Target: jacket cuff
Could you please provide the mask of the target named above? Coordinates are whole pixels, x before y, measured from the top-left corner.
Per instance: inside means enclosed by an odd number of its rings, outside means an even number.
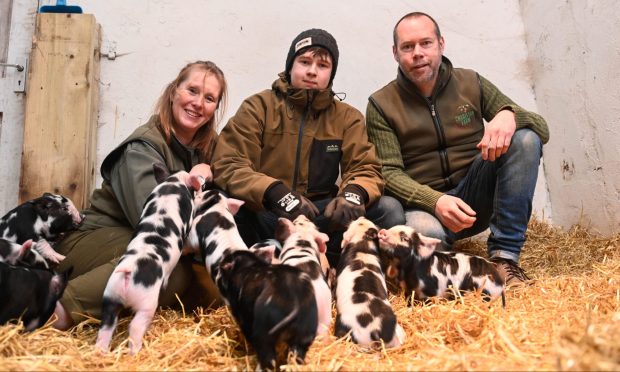
[[[507,110],[513,112],[515,116],[516,129],[520,129],[525,128],[529,126],[529,124],[524,116],[525,115],[520,115],[521,110],[520,112],[518,105],[512,105],[508,104],[503,106],[498,110],[496,114],[504,110]]]
[[[340,195],[344,197],[348,201],[354,204],[359,205],[363,205],[365,206],[368,201],[368,194],[364,188],[358,185],[354,184],[350,184],[345,187]]]
[[[440,197],[445,194],[434,190],[429,189],[419,195],[418,203],[415,203],[416,207],[424,210],[433,215],[435,215],[435,209],[437,202]],[[413,203],[410,199],[407,204],[412,205]]]
[[[285,195],[291,191],[280,181],[277,181],[273,183],[265,190],[263,200],[263,204],[266,209],[271,208],[275,204]]]

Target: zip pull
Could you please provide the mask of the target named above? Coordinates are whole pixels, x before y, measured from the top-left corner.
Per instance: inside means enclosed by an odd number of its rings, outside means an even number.
[[[436,117],[435,105],[433,104],[431,104],[431,113],[433,117]]]

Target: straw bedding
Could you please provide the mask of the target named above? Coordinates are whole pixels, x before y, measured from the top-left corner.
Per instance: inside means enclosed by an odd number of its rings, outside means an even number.
[[[538,220],[532,220],[521,264],[534,280],[530,286],[511,289],[507,293],[507,306],[503,310],[499,301],[490,304],[482,302],[475,293],[453,301],[439,300],[423,306],[407,307],[402,294],[395,294],[390,300],[400,321],[408,337],[401,348],[375,351],[364,350],[345,339],[328,338],[314,343],[307,356],[305,365],[297,365],[292,361],[282,368],[293,370],[620,370],[620,234],[609,237],[597,237],[580,226],[564,232]],[[68,332],[57,331],[48,325],[32,333],[23,333],[21,325],[0,326],[0,370],[254,370],[257,362],[253,351],[246,343],[226,308],[181,311],[159,310],[145,337],[144,347],[136,357],[127,354],[127,318],[122,319],[112,344],[112,351],[104,356],[93,348],[99,322],[94,319],[84,321]],[[484,241],[470,240],[459,245],[457,249],[484,255]]]

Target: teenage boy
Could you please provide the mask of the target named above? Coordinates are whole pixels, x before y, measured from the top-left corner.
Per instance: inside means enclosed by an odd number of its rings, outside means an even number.
[[[212,162],[215,184],[231,196],[244,200],[246,204],[236,217],[240,233],[248,245],[264,239],[273,238],[278,216],[292,219],[301,214],[314,221],[320,230],[329,234],[328,257],[332,265],[336,264],[339,254],[342,233],[351,220],[364,215],[380,226],[385,228],[404,223],[404,212],[399,202],[392,197],[381,197],[384,183],[374,147],[368,140],[363,115],[353,107],[334,98],[332,87],[338,64],[339,54],[337,43],[330,33],[320,29],[310,29],[301,33],[293,40],[286,59],[285,68],[269,89],[254,95],[245,100],[220,134]]]

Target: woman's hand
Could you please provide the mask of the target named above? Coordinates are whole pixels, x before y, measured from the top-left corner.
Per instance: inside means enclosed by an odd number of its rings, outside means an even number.
[[[209,183],[213,181],[213,175],[211,169],[209,165],[205,163],[201,163],[196,165],[189,171],[190,175],[194,175],[196,176],[203,177],[205,182]]]
[[[194,166],[189,172],[190,176],[196,177],[199,181],[200,185],[195,190],[199,190],[205,186],[203,185],[211,185],[213,181],[213,175],[211,169],[209,165],[204,163],[201,163]]]

